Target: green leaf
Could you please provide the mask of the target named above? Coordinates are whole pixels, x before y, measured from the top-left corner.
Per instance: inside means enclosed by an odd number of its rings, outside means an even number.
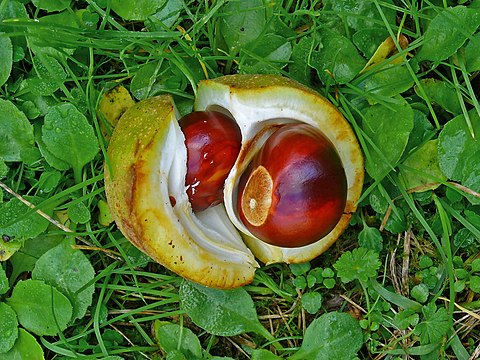
[[[249,331],[263,334],[265,330],[258,320],[254,304],[249,294],[242,288],[231,290],[221,290],[205,287],[201,285],[187,281],[183,281],[180,287],[179,293],[182,307],[190,317],[196,325],[215,335],[224,336],[233,336]]]
[[[403,165],[409,168],[401,168],[401,173],[404,177],[406,183],[407,189],[412,189],[418,187],[422,187],[420,191],[425,191],[437,188],[440,184],[437,182],[448,180],[443,174],[439,166],[437,146],[438,140],[434,139],[427,142],[420,147],[413,153],[404,160]]]
[[[82,202],[78,202],[68,206],[67,211],[69,218],[75,223],[85,224],[86,223],[91,220],[91,215],[90,211],[86,205]]]
[[[49,12],[60,11],[65,10],[70,4],[71,0],[32,0],[32,3],[38,8],[45,10]]]
[[[16,311],[19,322],[24,328],[40,336],[47,335],[53,336],[64,330],[71,319],[72,315],[72,306],[69,300],[55,288],[46,284],[42,281],[30,279],[18,282],[14,289],[11,297],[6,302]]]
[[[343,359],[353,359],[363,344],[363,334],[357,320],[348,314],[336,312],[330,312],[321,316],[313,321],[307,328],[305,334],[301,347],[294,355],[288,358],[290,360],[304,359],[315,360]]]
[[[61,87],[66,79],[67,75],[62,65],[52,56],[48,54],[38,53],[33,59],[34,73],[33,71],[34,76],[27,79],[26,82],[27,86],[34,95],[44,96],[51,95]]]
[[[445,176],[452,180],[459,181],[465,186],[469,187],[473,190],[480,192],[480,162],[478,162],[478,157],[480,153],[480,143],[477,139],[473,139],[471,135],[464,115],[459,115],[445,124],[438,138],[438,155],[440,168]],[[474,109],[467,114],[469,114],[471,123],[475,134],[480,137],[480,118]]]
[[[380,231],[376,228],[365,225],[363,229],[359,232],[358,237],[358,242],[361,247],[379,252],[383,250],[383,239]]]
[[[476,293],[480,294],[480,276],[471,276],[470,278],[470,282],[469,286],[472,291]]]
[[[355,30],[359,30],[376,26],[380,24],[383,25],[383,20],[381,15],[373,1],[343,0],[326,0],[324,2],[326,11],[327,10],[333,11],[341,16],[348,26]],[[396,15],[395,11],[387,6],[384,6],[380,9],[390,24],[394,24]],[[384,3],[391,3],[389,0]]]
[[[357,51],[352,42],[347,38],[339,33],[327,28],[323,28],[319,30],[320,46],[319,51],[312,53],[311,62],[312,67],[316,69],[319,76],[324,84],[328,84],[332,82],[332,76],[335,83],[344,84],[350,81],[364,68],[366,61]]]
[[[311,78],[310,71],[311,73],[311,68],[309,64],[311,56],[313,52],[314,42],[313,38],[309,36],[302,37],[297,44],[293,46],[291,57],[291,62],[288,66],[289,73],[289,77],[290,77],[304,84],[310,84]]]
[[[311,264],[309,262],[305,262],[305,263],[294,264],[290,264],[289,267],[293,275],[298,276],[306,274],[311,268]]]
[[[395,326],[400,330],[404,330],[408,328],[410,326],[414,326],[418,324],[419,318],[419,314],[414,311],[410,309],[406,309],[401,311],[396,314],[393,321]]]
[[[148,18],[145,22],[147,28],[151,31],[161,31],[167,28],[171,28],[175,23],[179,17],[184,5],[184,0],[168,0],[162,8],[157,12]]]
[[[34,337],[25,330],[20,328],[18,334],[18,338],[14,345],[12,349],[6,353],[2,354],[2,360],[21,360],[25,359],[32,360],[44,360],[43,350]]]
[[[444,307],[437,310],[436,304],[432,302],[422,307],[422,312],[424,316],[424,320],[417,325],[414,330],[415,334],[420,335],[420,341],[422,345],[436,343],[441,341],[443,337],[447,335],[449,328],[449,316],[447,311]]]
[[[172,69],[167,62],[160,63],[155,61],[144,64],[136,73],[132,80],[130,88],[131,93],[136,99],[141,100],[157,95],[170,89],[184,89],[186,85],[186,80],[184,76],[179,76],[172,71]]]
[[[47,148],[54,156],[70,165],[73,169],[78,181],[83,167],[83,166],[92,160],[98,152],[99,148],[93,128],[88,122],[87,118],[81,113],[71,104],[66,103],[51,108],[45,117],[44,124],[42,128],[42,140]]]
[[[154,331],[155,337],[161,348],[167,353],[177,350],[187,359],[202,359],[202,348],[198,337],[189,329],[185,327],[181,327],[180,325],[156,320],[154,323]]]
[[[13,60],[13,50],[12,43],[9,37],[4,33],[0,32],[0,86],[6,83],[9,77],[12,68]]]
[[[6,293],[9,289],[10,288],[8,279],[6,275],[6,273],[2,265],[0,263],[0,295],[2,295]]]
[[[73,320],[82,318],[91,304],[94,291],[94,284],[91,283],[95,275],[94,269],[87,257],[79,250],[72,247],[74,243],[73,239],[67,238],[60,244],[44,253],[37,261],[32,273],[32,278],[38,280],[42,280],[47,284],[53,286],[65,295],[73,306]]]
[[[110,4],[113,11],[114,11],[125,20],[146,20],[150,16],[154,14],[166,4],[166,0],[141,0],[133,1],[115,0],[111,0]]]
[[[222,9],[223,16],[221,17],[218,30],[223,36],[230,53],[235,54],[239,52],[241,48],[260,37],[266,25],[266,16],[265,7],[262,0],[243,0],[241,1],[230,1],[225,4]]]
[[[475,261],[474,259],[470,265],[471,265],[471,271],[472,273],[476,272],[480,272],[480,259],[475,259]]]
[[[13,284],[21,273],[32,271],[38,258],[45,253],[45,252],[59,244],[64,238],[62,235],[52,235],[45,233],[37,237],[25,241],[22,248],[13,255],[10,260],[13,268],[10,276],[10,280]]]
[[[14,346],[15,342],[18,337],[18,323],[16,314],[14,310],[8,305],[6,303],[0,302],[0,319],[3,319],[0,322],[0,354],[4,353],[10,350]]]
[[[251,360],[281,360],[282,358],[278,356],[267,350],[263,349],[255,349],[254,351],[253,349],[251,356]]]
[[[400,94],[406,91],[412,87],[414,83],[414,80],[407,67],[405,64],[387,64],[385,65],[380,65],[374,68],[366,79],[359,84],[359,87],[369,94],[369,102],[373,104],[375,102],[375,97],[370,98],[370,95],[375,95],[383,97],[392,97]]]
[[[447,111],[455,115],[461,113],[462,111],[459,99],[457,95],[456,89],[451,85],[445,81],[440,80],[432,78],[428,78],[426,79],[420,79],[420,85],[425,93],[423,93],[418,90],[419,85],[415,86],[415,91],[417,95],[427,100],[440,106]]]
[[[363,129],[367,135],[377,148],[373,148],[370,142],[367,146],[370,157],[366,155],[366,168],[369,174],[375,179],[380,179],[385,176],[389,169],[397,164],[401,157],[407,144],[409,136],[414,124],[414,114],[412,109],[408,103],[402,99],[397,97],[402,101],[390,104],[388,106],[379,104],[369,107],[364,114],[363,124]]]
[[[480,24],[480,12],[475,9],[462,6],[457,6],[444,9],[435,16],[428,27],[424,35],[423,45],[420,50],[417,57],[422,60],[429,60],[437,62],[446,59],[455,53],[471,35],[473,35]]]
[[[425,303],[427,301],[429,294],[429,289],[427,285],[423,284],[418,284],[413,287],[411,291],[411,296],[416,300],[421,303]]]
[[[471,73],[475,71],[480,71],[480,58],[478,55],[480,52],[480,32],[471,37],[465,48],[465,63],[467,72]]]
[[[381,264],[378,253],[375,251],[361,247],[346,252],[335,262],[334,267],[337,271],[337,276],[341,278],[342,282],[347,283],[356,279],[366,283],[369,278],[375,277]]]
[[[46,230],[49,224],[48,220],[39,215],[35,212],[31,212],[29,215],[25,215],[30,209],[16,198],[13,198],[5,203],[0,204],[0,234],[8,235],[10,238],[25,239],[33,238],[39,235]],[[24,198],[31,203],[35,205],[40,203],[43,199],[37,197],[25,196]],[[42,208],[41,210],[47,214],[52,216],[53,210],[50,208]]]
[[[320,309],[322,305],[323,299],[322,295],[320,293],[316,292],[308,292],[304,294],[303,294],[301,299],[302,303],[302,307],[310,314],[316,314]]]
[[[387,29],[384,27],[373,27],[369,28],[362,28],[353,34],[352,40],[356,47],[363,53],[366,58],[371,58],[385,39],[389,36]]]
[[[32,147],[34,145],[33,132],[33,128],[24,113],[19,110],[13,103],[7,100],[0,99],[0,158],[7,162],[12,161],[22,161],[21,152],[25,149]]]
[[[254,46],[246,51],[246,58],[243,65],[241,67],[241,72],[254,74],[259,73],[263,73],[267,74],[272,73],[280,73],[281,68],[285,67],[291,56],[292,52],[292,46],[287,39],[279,35],[268,35],[270,36],[262,37],[258,42],[254,42]]]

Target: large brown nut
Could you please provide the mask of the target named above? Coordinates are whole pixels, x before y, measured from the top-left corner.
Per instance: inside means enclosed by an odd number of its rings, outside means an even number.
[[[270,75],[233,75],[200,82],[194,107],[196,111],[219,111],[235,121],[241,132],[241,146],[237,157],[224,183],[223,203],[215,202],[204,210],[193,212],[187,191],[187,146],[190,134],[179,126],[179,115],[170,96],[164,95],[141,101],[129,109],[120,119],[110,141],[105,169],[105,180],[107,199],[118,227],[129,240],[153,259],[181,276],[204,285],[219,288],[235,288],[251,282],[258,264],[255,258],[266,264],[279,262],[300,263],[312,260],[330,247],[347,227],[362,190],[364,174],[363,159],[360,147],[350,125],[332,104],[313,90],[285,77]],[[277,176],[285,176],[275,162],[276,151],[291,151],[287,146],[268,150],[277,130],[287,128],[291,129],[300,124],[300,134],[307,134],[306,144],[318,139],[324,145],[311,147],[319,160],[314,167],[326,175],[317,177],[313,200],[304,194],[301,202],[292,207],[292,218],[300,210],[299,205],[305,203],[313,217],[306,219],[311,224],[320,223],[323,217],[328,218],[328,230],[316,230],[320,235],[296,247],[294,230],[290,238],[285,235],[289,247],[275,246],[275,239],[260,239],[255,236],[251,226],[240,213],[243,199],[253,226],[264,224],[264,214],[274,215],[275,208],[269,204],[278,202],[273,185]],[[295,162],[295,156],[288,156],[288,161],[292,170],[287,173],[287,179],[305,177],[311,166],[296,166],[306,161]],[[257,194],[247,199],[240,193],[246,186],[250,189],[267,189],[271,195]],[[333,199],[335,206],[325,206],[325,202],[333,200],[317,189],[325,187],[326,191],[337,194],[341,199]],[[282,198],[288,198],[288,181],[282,180]],[[334,216],[320,212],[334,207],[338,214]],[[249,178],[252,185],[259,179],[262,186],[247,185]],[[265,197],[268,201],[257,207],[257,202]],[[303,143],[294,136],[291,144]],[[331,185],[330,177],[334,178],[338,186]],[[328,155],[327,162],[321,159],[323,153]],[[313,189],[310,185],[294,189]]]

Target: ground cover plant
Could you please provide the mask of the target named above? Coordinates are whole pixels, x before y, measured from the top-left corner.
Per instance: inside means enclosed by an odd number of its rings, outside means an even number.
[[[299,1],[242,0],[234,1],[144,0],[133,2],[115,0],[0,0],[0,271],[0,359],[356,359],[477,359],[480,355],[480,108],[478,97],[480,90],[480,1],[341,0]],[[252,284],[229,292],[211,289],[188,282],[163,268],[133,247],[115,227],[106,203],[103,181],[106,149],[115,120],[134,102],[165,92],[173,95],[182,115],[191,111],[198,80],[234,73],[266,73],[286,75],[317,90],[337,106],[355,130],[364,152],[367,176],[359,207],[348,229],[329,251],[309,263],[294,265],[276,264],[260,267]]]

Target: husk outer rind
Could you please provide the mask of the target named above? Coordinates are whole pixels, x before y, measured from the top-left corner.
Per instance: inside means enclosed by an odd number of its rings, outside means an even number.
[[[228,257],[222,258],[198,245],[187,232],[176,215],[170,202],[168,191],[168,169],[163,169],[160,165],[167,155],[167,151],[163,152],[170,127],[177,123],[176,111],[171,96],[163,95],[139,102],[124,114],[117,125],[109,143],[105,174],[105,185],[108,202],[117,224],[124,235],[137,247],[153,259],[181,276],[204,285],[219,288],[234,288],[250,283],[253,279],[256,263],[248,259],[241,263],[229,261]],[[184,206],[182,203],[175,206]]]
[[[194,110],[202,110],[210,108],[223,108],[229,111],[239,124],[242,131],[243,148],[235,165],[226,181],[225,190],[225,201],[229,215],[236,227],[240,229],[247,245],[257,258],[267,264],[279,262],[300,263],[311,260],[327,250],[339,237],[348,225],[362,191],[364,176],[363,154],[351,127],[336,107],[318,93],[288,78],[274,75],[230,75],[211,80],[204,80],[199,85]],[[342,160],[346,172],[348,188],[345,210],[338,224],[327,236],[312,244],[297,248],[283,248],[270,245],[254,237],[239,220],[235,210],[236,193],[235,188],[239,177],[252,157],[251,153],[247,154],[249,146],[246,145],[254,138],[262,126],[261,121],[275,119],[293,119],[313,125],[320,129],[334,144]]]

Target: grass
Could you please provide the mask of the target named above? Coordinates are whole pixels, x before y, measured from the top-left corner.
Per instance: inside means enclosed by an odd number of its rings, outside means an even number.
[[[55,337],[31,331],[19,314],[19,327],[30,331],[46,359],[74,358],[107,359],[194,359],[180,339],[198,339],[203,358],[272,359],[300,355],[309,330],[326,314],[336,311],[352,315],[363,336],[358,359],[474,359],[480,357],[480,273],[476,267],[480,256],[480,193],[478,154],[480,67],[470,55],[478,50],[479,1],[365,1],[357,10],[343,5],[346,1],[182,1],[163,2],[152,14],[133,16],[133,8],[122,19],[117,1],[50,2],[0,0],[0,70],[2,109],[5,114],[9,102],[22,112],[28,125],[11,125],[10,118],[0,115],[0,136],[8,145],[0,145],[0,231],[4,237],[0,247],[0,303],[8,304],[18,282],[35,278],[36,261],[66,238],[76,237],[74,249],[82,253],[94,270],[94,276],[80,279],[81,286],[70,294],[74,298],[87,289],[94,289],[84,315],[61,328]],[[137,101],[162,93],[172,94],[182,115],[191,111],[199,80],[235,73],[275,73],[291,77],[318,91],[336,105],[353,127],[364,152],[368,173],[357,213],[341,239],[325,253],[305,265],[272,264],[258,269],[253,283],[243,287],[265,332],[247,330],[223,337],[192,315],[182,302],[183,279],[154,262],[134,248],[111,221],[109,212],[101,203],[105,201],[104,178],[109,129],[98,109],[105,92],[121,83]],[[78,130],[71,143],[47,142],[41,135],[46,117],[53,107],[63,103],[72,104],[85,119],[87,128]],[[361,70],[389,35],[394,41],[377,66]],[[173,348],[160,337],[158,327],[167,323],[178,326]],[[90,142],[99,148],[92,158],[70,148]],[[418,149],[431,140],[437,141],[435,155],[422,158]],[[396,119],[400,104],[412,109],[412,119]],[[20,211],[10,212],[16,198],[28,205]],[[138,2],[136,11],[143,12],[151,1]],[[419,157],[415,166],[403,164],[411,156]],[[336,358],[332,349],[323,349],[325,358]],[[405,48],[400,47],[399,34],[409,39]],[[26,145],[21,139],[28,131],[32,141]],[[27,347],[16,342],[20,358]],[[444,44],[434,36],[444,30]],[[332,44],[326,53],[321,44],[328,41]],[[459,20],[441,22],[441,15]],[[450,140],[461,131],[464,140]],[[349,344],[340,333],[340,344]],[[6,340],[0,336],[0,350]],[[446,6],[456,6],[450,14]]]

